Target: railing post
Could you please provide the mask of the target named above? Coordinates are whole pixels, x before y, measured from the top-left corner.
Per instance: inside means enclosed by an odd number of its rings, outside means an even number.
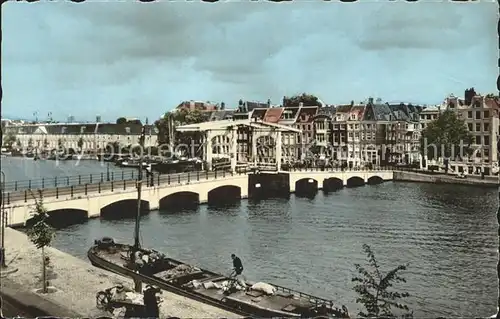
[[[90,174],[89,183],[92,184],[93,183],[93,179],[92,176],[94,175]]]
[[[81,185],[81,175],[78,175],[78,184]]]
[[[85,194],[86,196],[88,192],[87,187],[88,184],[85,184],[85,189],[84,187],[85,192]]]
[[[56,199],[57,199],[59,195],[58,188],[57,186],[56,188]]]
[[[25,190],[24,193],[24,199],[26,203],[27,201],[27,190]]]
[[[187,179],[188,184],[190,181],[190,172],[188,172]]]
[[[170,185],[170,175],[167,175],[167,185]]]
[[[67,185],[65,186],[69,186],[70,185],[70,181],[69,176],[66,177],[67,183],[66,182]]]
[[[104,174],[105,173],[101,172],[101,177],[100,181],[103,182],[104,180]]]
[[[98,185],[98,193],[101,193],[101,182],[99,182]]]
[[[200,174],[198,170],[197,172],[197,181],[201,180],[200,179]]]
[[[16,182],[15,180],[15,186],[14,187],[16,192],[18,189],[17,180]]]
[[[54,179],[54,184],[56,188],[58,185],[57,175]]]
[[[44,186],[45,182],[43,176],[42,178],[42,189],[44,189]]]
[[[114,172],[111,172],[111,180],[114,181]]]
[[[123,188],[125,191],[126,187],[126,181],[124,178],[123,183]]]
[[[111,184],[111,190],[113,193],[114,189],[114,182],[112,179]]]
[[[178,174],[178,184],[182,183],[181,182],[181,174]]]
[[[28,185],[28,189],[31,189],[31,180],[29,180]]]
[[[160,184],[160,174],[158,174],[157,181],[157,186],[161,185]]]
[[[217,172],[219,171],[215,170],[215,179],[217,179]]]
[[[208,175],[209,175],[207,170],[206,173],[206,180],[208,180]]]
[[[72,198],[74,195],[74,187],[72,184],[70,187],[70,192]]]
[[[10,193],[7,193],[7,204],[10,205]]]
[[[122,180],[124,180],[124,171],[122,169]]]
[[[226,172],[227,171],[223,170],[223,178],[225,178]]]
[[[132,179],[134,179],[134,172],[136,171],[132,171],[131,178]]]

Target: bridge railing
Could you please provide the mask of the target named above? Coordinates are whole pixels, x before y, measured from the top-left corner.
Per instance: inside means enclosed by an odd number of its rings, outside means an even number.
[[[24,190],[33,190],[51,188],[70,186],[75,186],[95,183],[109,181],[113,181],[132,180],[137,178],[137,171],[113,171],[90,174],[85,174],[70,176],[66,176],[44,177],[37,179],[4,182],[5,192],[12,192]]]
[[[282,171],[293,172],[315,172],[319,171],[326,172],[355,172],[359,171],[359,172],[382,171],[389,171],[398,170],[398,168],[393,166],[374,166],[369,168],[367,167],[355,167],[353,168],[337,166],[321,167],[316,167],[310,166],[312,167],[286,167],[281,169]]]
[[[26,189],[17,191],[5,192],[5,204],[8,205],[15,202],[28,202],[34,198],[45,197],[53,197],[58,198],[64,196],[66,199],[68,196],[73,197],[85,196],[96,193],[120,191],[130,189],[136,189],[137,185],[137,179],[130,180],[122,179],[124,180],[96,181],[92,183],[86,183],[66,186],[41,189]],[[224,178],[237,175],[244,175],[247,173],[233,173],[225,171],[215,171],[211,172],[203,171],[174,174],[162,175],[153,175],[149,177],[144,176],[143,185],[152,187],[155,186],[176,186],[183,183],[193,183],[220,178]]]

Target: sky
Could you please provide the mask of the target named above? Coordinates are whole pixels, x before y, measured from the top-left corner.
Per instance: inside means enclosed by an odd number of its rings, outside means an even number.
[[[394,2],[342,3],[317,1],[277,3],[243,1],[219,3],[183,2],[86,2],[82,3],[60,2],[7,2],[2,6],[2,116],[33,119],[35,111],[42,120],[51,112],[54,119],[63,121],[71,114],[78,120],[89,121],[100,115],[103,120],[113,121],[120,116],[155,119],[185,100],[225,102],[227,109],[236,106],[239,100],[268,101],[279,104],[283,97],[305,92],[316,95],[327,104],[339,104],[365,100],[371,97],[393,102],[400,101],[427,104],[440,103],[450,92],[461,97],[466,88],[473,87],[480,93],[496,93],[498,46],[497,28],[498,6],[495,2],[453,3],[445,1],[438,3],[420,1],[416,3]]]

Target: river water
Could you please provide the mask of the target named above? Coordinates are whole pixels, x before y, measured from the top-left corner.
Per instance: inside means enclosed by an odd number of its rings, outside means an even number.
[[[497,190],[461,186],[392,182],[379,185],[343,189],[331,194],[318,193],[313,199],[299,198],[246,201],[225,208],[211,208],[203,205],[196,209],[173,212],[155,211],[143,217],[141,224],[143,245],[165,252],[175,258],[228,274],[231,267],[230,253],[235,253],[242,258],[247,279],[266,281],[291,287],[345,304],[353,314],[361,307],[356,304],[351,279],[355,272],[354,263],[364,264],[366,259],[362,251],[363,243],[371,245],[384,271],[401,264],[409,263],[405,276],[408,283],[397,286],[411,294],[408,302],[417,317],[460,317],[489,316],[496,312],[497,280],[496,273],[497,251],[498,247],[496,213],[498,202]],[[86,251],[96,237],[108,236],[132,242],[133,220],[107,221],[95,219],[57,231],[54,247],[86,260]],[[52,176],[62,171],[51,162],[39,162],[38,168],[7,166],[2,160],[2,169],[8,172],[9,179],[29,172],[39,176]],[[65,168],[65,172],[98,173],[107,168],[87,161],[84,168]]]

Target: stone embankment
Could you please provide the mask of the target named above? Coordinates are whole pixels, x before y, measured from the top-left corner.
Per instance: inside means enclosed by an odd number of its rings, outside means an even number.
[[[415,182],[419,182],[441,184],[452,184],[467,185],[485,187],[499,187],[499,181],[498,177],[489,177],[482,179],[479,177],[471,176],[467,176],[467,178],[459,178],[455,176],[451,175],[439,174],[430,174],[408,171],[394,171],[394,175],[393,180],[396,181]]]
[[[133,289],[133,280],[94,267],[89,263],[53,248],[46,248],[46,254],[51,260],[53,277],[49,275],[50,283],[57,291],[46,294],[36,292],[41,286],[40,280],[41,272],[41,251],[32,244],[24,233],[8,228],[5,234],[5,243],[7,255],[7,269],[18,269],[14,272],[4,272],[1,279],[2,288],[1,292],[4,298],[18,303],[27,308],[35,307],[54,316],[65,317],[91,317],[108,316],[112,315],[96,308],[96,293],[120,283]],[[163,301],[160,305],[160,317],[203,318],[239,318],[236,314],[165,291],[161,295]]]

